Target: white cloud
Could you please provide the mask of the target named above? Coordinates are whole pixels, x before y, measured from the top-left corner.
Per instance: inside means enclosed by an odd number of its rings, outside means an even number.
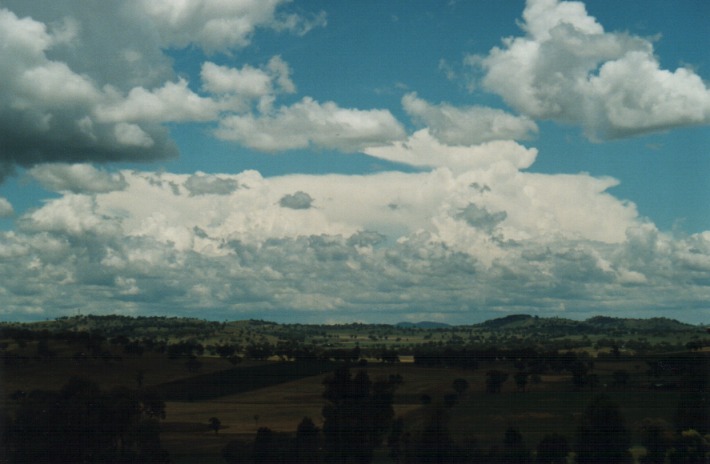
[[[450,145],[473,145],[494,140],[517,140],[526,139],[538,130],[536,124],[527,117],[513,115],[499,109],[477,106],[458,108],[448,104],[433,105],[418,97],[416,93],[409,93],[403,97],[402,102],[404,109],[412,118],[428,127],[430,133],[440,141]]]
[[[294,14],[279,15],[276,10],[288,0],[201,0],[176,2],[168,0],[135,0],[136,5],[151,18],[159,33],[164,46],[181,48],[195,43],[209,53],[235,48],[241,48],[248,45],[255,30],[261,27],[288,31],[303,35],[313,28],[325,25],[325,14],[321,13],[311,18],[307,18]]]
[[[126,97],[109,92],[108,98],[95,109],[97,120],[101,122],[153,122],[157,123],[191,121],[204,121],[216,119],[220,106],[212,99],[199,96],[189,89],[187,81],[181,79],[177,82],[166,82],[162,87],[150,91],[142,87],[136,87],[131,90]]]
[[[121,145],[124,145],[130,147],[139,147],[148,148],[154,145],[154,141],[151,136],[144,131],[141,127],[135,124],[123,123],[117,123],[114,128],[114,133],[116,141]]]
[[[529,0],[523,15],[522,27],[527,36],[504,39],[502,47],[493,48],[487,56],[471,56],[467,62],[484,70],[482,82],[485,89],[497,93],[512,107],[530,117],[580,124],[590,138],[614,138],[631,136],[646,132],[659,131],[679,126],[706,124],[710,121],[710,91],[700,77],[690,69],[680,68],[673,72],[662,69],[653,53],[653,45],[649,40],[622,33],[605,32],[602,26],[588,14],[582,3],[553,0]]]
[[[35,166],[28,171],[29,175],[42,184],[45,188],[59,192],[88,193],[104,193],[125,188],[126,184],[122,174],[112,174],[95,168],[88,164],[75,164],[71,165],[62,163],[56,164],[46,164]]]
[[[14,214],[14,210],[11,203],[5,198],[1,197],[0,198],[0,218],[5,217],[9,217],[13,215]]]
[[[466,322],[474,311],[486,318],[501,310],[551,314],[563,307],[574,317],[620,307],[640,315],[671,315],[678,304],[692,310],[700,321],[710,292],[710,234],[701,234],[679,239],[662,233],[638,216],[634,207],[605,193],[614,180],[583,175],[550,175],[498,169],[494,163],[458,173],[443,168],[421,173],[383,173],[365,176],[325,175],[295,175],[265,178],[252,171],[229,175],[122,172],[125,189],[76,195],[68,192],[20,218],[20,232],[0,234],[0,279],[5,313],[19,314],[22,307],[47,307],[61,300],[69,312],[81,306],[96,312],[187,313],[210,310],[209,317],[282,317],[281,311],[299,311],[300,318],[379,319],[385,313],[395,321],[406,315],[426,319],[433,307],[445,320]],[[290,201],[302,198],[312,207],[294,209]]]
[[[274,112],[261,115],[232,115],[224,117],[215,133],[221,139],[235,141],[254,149],[265,151],[275,151],[312,147],[341,150],[348,152],[361,150],[366,147],[385,144],[404,137],[404,129],[388,110],[366,110],[343,108],[332,102],[320,103],[307,97],[290,106],[283,106]]]
[[[204,63],[201,70],[202,87],[207,91],[218,95],[222,101],[222,106],[233,111],[240,112],[248,111],[254,101],[258,101],[258,107],[261,112],[270,111],[276,96],[281,93],[294,93],[296,88],[290,76],[291,72],[289,65],[278,56],[273,56],[265,66],[259,69],[246,64],[240,69],[220,66],[210,62]]]
[[[442,143],[432,136],[428,129],[421,129],[410,136],[408,140],[384,146],[375,146],[363,150],[369,155],[388,160],[423,167],[446,167],[456,171],[466,171],[485,167],[501,170],[511,170],[524,169],[532,165],[537,155],[537,150],[533,148],[527,148],[511,140],[505,140],[493,141],[472,146],[451,146]]]
[[[30,167],[41,162],[88,162],[157,160],[176,156],[177,150],[163,124],[170,122],[216,121],[224,113],[250,111],[253,100],[257,100],[259,111],[270,111],[276,94],[295,92],[288,65],[278,56],[259,69],[245,65],[237,70],[206,63],[202,75],[205,94],[192,90],[187,80],[176,76],[172,60],[165,52],[167,48],[198,46],[209,52],[225,52],[248,45],[254,32],[260,27],[300,34],[326,23],[324,14],[306,17],[282,11],[285,0],[254,1],[203,0],[188,2],[130,0],[89,5],[79,0],[36,1],[6,0],[0,8],[0,81],[0,144],[4,147],[0,156],[0,180],[16,165]]]
[[[75,72],[67,63],[48,58],[48,53],[76,37],[60,28],[56,36],[43,23],[30,18],[21,18],[11,11],[0,9],[0,40],[4,44],[0,51],[0,78],[4,84],[0,89],[0,140],[4,148],[0,157],[0,162],[10,165],[15,164],[30,166],[38,162],[84,160],[103,161],[130,158],[135,160],[163,158],[174,155],[176,150],[167,140],[167,130],[155,125],[134,126],[103,124],[93,119],[93,110],[108,96],[89,75]]]

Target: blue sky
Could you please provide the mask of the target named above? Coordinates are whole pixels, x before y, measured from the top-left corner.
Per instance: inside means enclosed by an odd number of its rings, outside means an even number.
[[[437,320],[461,324],[517,312],[578,318],[599,314],[638,317],[667,316],[693,322],[706,322],[710,311],[710,108],[707,1],[606,1],[363,1],[135,0],[87,5],[77,0],[31,2],[0,0],[0,77],[5,82],[0,95],[0,319],[23,320],[82,313],[163,314],[222,319],[257,318],[310,322]]]

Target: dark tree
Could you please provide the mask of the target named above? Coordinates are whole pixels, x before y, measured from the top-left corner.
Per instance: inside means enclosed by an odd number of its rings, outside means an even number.
[[[565,436],[558,434],[549,434],[544,436],[538,445],[537,450],[537,464],[563,464],[567,462],[567,456],[570,450],[569,444],[567,439]]]
[[[514,375],[514,379],[518,390],[525,391],[528,381],[529,374],[525,372],[516,372]]]
[[[139,392],[140,405],[142,414],[150,418],[163,419],[166,417],[165,408],[165,403],[157,389],[149,388]]]
[[[506,464],[527,464],[531,463],[530,451],[526,448],[524,440],[521,433],[515,428],[508,428],[505,433],[503,443],[502,461]]]
[[[504,372],[497,370],[491,370],[486,373],[487,377],[486,384],[486,392],[491,393],[500,393],[502,388],[503,383],[508,379],[508,374]]]
[[[169,464],[171,461],[168,452],[162,448],[160,438],[160,423],[154,419],[144,419],[139,423],[137,432],[138,450],[138,464]]]
[[[279,433],[273,431],[267,427],[261,427],[258,431],[253,445],[252,460],[254,464],[292,464],[292,450],[290,441],[287,434]]]
[[[390,427],[394,414],[392,399],[395,386],[386,381],[379,381],[373,385],[366,372],[360,371],[353,377],[348,368],[341,368],[324,380],[325,390],[322,396],[328,401],[322,411],[324,419],[323,434],[327,462],[340,463],[350,462],[357,463],[366,463],[371,461],[374,448],[380,445]]]
[[[463,378],[458,378],[453,381],[453,387],[457,394],[460,396],[469,388],[469,384],[467,380]]]
[[[209,428],[215,432],[215,434],[219,434],[218,433],[221,428],[221,421],[216,417],[211,417],[208,422],[209,422]]]
[[[438,464],[451,462],[454,449],[454,443],[451,437],[448,425],[448,417],[445,411],[437,408],[433,411],[419,437],[410,445],[410,449],[407,450],[407,454],[412,461],[423,464]]]
[[[661,420],[646,420],[641,428],[641,443],[646,449],[647,454],[639,461],[643,464],[664,464],[667,451],[671,444],[672,440],[672,436],[670,428],[667,423]]]
[[[9,425],[7,445],[11,457],[10,462],[51,464],[56,463],[93,463],[112,462],[163,463],[168,461],[167,453],[160,448],[159,438],[159,424],[155,421],[151,422],[151,433],[145,431],[145,421],[141,421],[142,409],[139,394],[126,388],[118,388],[108,392],[102,392],[95,383],[73,377],[59,392],[32,392],[23,399]]]
[[[695,430],[703,434],[710,431],[710,399],[704,391],[689,391],[682,393],[678,401],[674,419],[676,431],[680,432],[688,430]]]
[[[586,364],[580,361],[575,361],[570,368],[573,384],[576,388],[580,388],[587,384],[588,378],[587,374],[588,372],[588,368]]]
[[[627,386],[629,378],[629,373],[625,370],[618,370],[613,372],[614,385],[617,386],[625,388]]]
[[[607,395],[599,395],[592,400],[584,412],[577,433],[576,451],[578,464],[619,464],[631,462],[628,450],[630,443],[630,434],[624,423],[623,417],[617,405]]]
[[[670,464],[707,464],[706,455],[710,450],[710,443],[698,432],[694,430],[688,430],[678,434],[673,447],[668,454]]]
[[[315,464],[319,462],[320,430],[309,417],[304,417],[297,427],[295,445],[295,454],[296,462],[301,463],[311,463]]]

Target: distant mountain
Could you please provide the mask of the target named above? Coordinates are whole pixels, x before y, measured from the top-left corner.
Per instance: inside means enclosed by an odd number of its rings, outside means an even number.
[[[541,318],[525,314],[516,314],[486,321],[474,326],[489,330],[513,331],[522,329],[539,330],[550,332],[585,333],[604,333],[621,332],[625,333],[636,332],[677,332],[697,329],[697,327],[690,324],[683,323],[673,319],[661,317],[645,319],[621,318],[605,316],[596,316],[583,321],[577,321],[569,319],[555,317],[551,318]]]
[[[423,321],[414,323],[410,322],[400,322],[396,324],[397,327],[404,328],[415,328],[428,329],[447,328],[452,327],[451,325],[444,323],[428,321]]]

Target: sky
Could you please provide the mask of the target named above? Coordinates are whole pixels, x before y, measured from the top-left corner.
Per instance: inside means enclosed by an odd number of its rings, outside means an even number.
[[[582,319],[597,315],[620,317],[669,317],[692,323],[710,322],[710,3],[703,0],[586,1],[372,0],[0,0],[0,321],[38,320],[79,314],[168,315],[220,320],[254,319],[309,323],[436,321],[462,325],[515,313]]]

